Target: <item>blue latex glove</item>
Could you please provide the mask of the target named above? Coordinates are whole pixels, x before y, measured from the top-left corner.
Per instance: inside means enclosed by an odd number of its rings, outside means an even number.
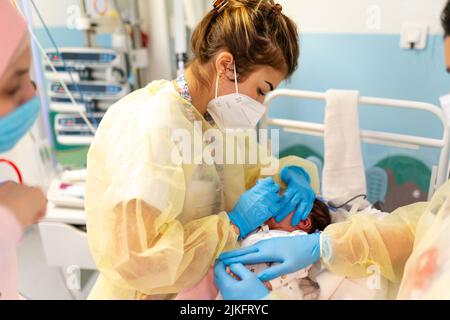
[[[242,195],[232,212],[229,213],[229,219],[240,229],[240,239],[244,238],[274,216],[277,216],[282,208],[281,202],[283,198],[279,195],[280,187],[274,182],[273,178],[266,178],[266,179],[258,181],[257,185]]]
[[[266,263],[276,263],[273,266],[261,272],[258,277],[262,282],[270,281],[279,277],[296,272],[313,264],[319,260],[321,256],[320,249],[320,233],[292,237],[274,238],[262,241],[251,247],[246,248],[222,254],[219,259],[226,265],[238,264],[248,265]]]
[[[270,294],[269,290],[265,286],[258,278],[255,274],[246,268],[241,264],[234,264],[230,266],[231,272],[242,280],[237,280],[227,273],[226,270],[227,266],[222,262],[218,261],[215,267],[215,282],[225,300],[261,300]]]
[[[283,198],[282,203],[283,208],[280,212],[280,214],[276,216],[276,221],[280,222],[287,218],[287,216],[295,210],[295,212],[291,222],[292,226],[297,226],[301,221],[305,221],[311,213],[316,196],[310,184],[310,178],[308,174],[304,169],[294,166],[286,167],[281,171],[281,178],[288,186]]]

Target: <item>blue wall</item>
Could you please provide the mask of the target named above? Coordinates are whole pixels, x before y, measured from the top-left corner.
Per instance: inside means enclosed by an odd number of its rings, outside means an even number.
[[[65,27],[52,27],[50,30],[52,36],[59,47],[81,46],[85,46],[85,40],[84,33],[76,30],[71,30]],[[40,42],[45,49],[53,48],[52,44],[45,31],[42,27],[37,29],[35,29],[35,33]],[[97,44],[103,47],[107,48],[111,48],[111,37],[108,35],[101,35],[96,37]]]
[[[421,101],[439,105],[439,97],[450,92],[450,76],[445,71],[442,40],[442,36],[430,36],[426,51],[406,51],[399,47],[399,35],[311,34],[303,34],[300,68],[284,87],[295,89],[318,91],[325,91],[332,88],[358,90],[365,96]],[[362,129],[382,130],[390,132],[419,135],[434,138],[442,137],[442,127],[436,117],[417,111],[408,111],[369,107],[362,107],[360,112]],[[270,116],[303,120],[322,123],[324,118],[324,103],[310,102],[302,102],[283,98],[276,102],[270,112]],[[368,145],[363,146],[366,165],[372,165],[384,157],[393,154],[405,154],[417,157],[430,166],[437,163],[437,154],[433,149],[414,151]],[[294,134],[281,133],[282,149],[300,143],[305,144],[323,154],[323,139],[306,137]]]

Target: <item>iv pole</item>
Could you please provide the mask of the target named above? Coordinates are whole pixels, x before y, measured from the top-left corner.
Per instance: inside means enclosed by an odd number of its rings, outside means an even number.
[[[177,67],[177,77],[184,73],[185,67],[187,60],[187,38],[186,21],[184,8],[184,0],[173,0],[174,11],[175,31],[175,47]]]

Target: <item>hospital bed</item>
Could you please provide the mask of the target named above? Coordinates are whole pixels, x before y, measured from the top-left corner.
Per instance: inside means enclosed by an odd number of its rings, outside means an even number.
[[[432,168],[428,194],[428,200],[432,197],[436,190],[448,180],[449,174],[449,130],[447,118],[442,110],[438,107],[430,104],[412,101],[386,99],[367,97],[360,97],[358,106],[381,107],[385,107],[406,110],[419,110],[433,115],[438,118],[443,128],[442,138],[433,139],[426,137],[392,133],[383,131],[375,131],[360,129],[361,143],[365,143],[407,149],[417,150],[422,147],[432,148],[439,151],[439,163]],[[366,299],[394,299],[398,291],[398,285],[393,284],[384,278],[377,278],[374,274],[367,278],[353,279],[337,276],[323,269],[320,274],[320,286],[325,285],[325,293],[335,292],[331,295],[321,294],[321,299],[345,299],[349,298],[353,299],[357,296]],[[261,123],[261,129],[267,129],[271,127],[280,128],[288,133],[324,138],[325,132],[325,124],[270,117],[267,112]],[[281,89],[273,92],[268,95],[265,102],[269,109],[274,107],[274,103],[282,97],[296,100],[277,104],[277,108],[293,107],[294,102],[315,100],[327,102],[327,93]],[[323,165],[315,150],[308,150],[313,152],[310,160],[317,165],[321,174]],[[378,279],[380,288],[372,289],[369,285],[373,279]],[[381,167],[374,167],[366,171],[367,178],[373,172],[382,171]],[[301,146],[303,154],[309,147]],[[289,148],[298,150],[299,146]],[[339,213],[340,218],[342,213]]]
[[[432,114],[439,119],[443,127],[443,131],[442,138],[436,139],[411,135],[399,134],[380,131],[361,130],[361,140],[365,143],[381,145],[416,150],[422,147],[426,147],[439,150],[439,163],[432,168],[431,178],[428,195],[428,199],[431,199],[436,190],[448,180],[450,172],[449,165],[450,139],[448,121],[446,116],[442,109],[434,105],[427,103],[403,100],[399,100],[367,97],[360,97],[358,104],[373,107],[384,107],[407,110],[419,110]],[[266,129],[270,126],[280,128],[289,133],[303,134],[309,136],[323,137],[325,129],[324,124],[313,123],[309,122],[276,118],[270,118],[267,112],[261,123],[261,128]],[[326,94],[321,92],[304,91],[287,89],[280,89],[270,93],[266,99],[265,104],[270,108],[277,99],[284,98],[292,98],[300,100],[313,100],[326,101]]]

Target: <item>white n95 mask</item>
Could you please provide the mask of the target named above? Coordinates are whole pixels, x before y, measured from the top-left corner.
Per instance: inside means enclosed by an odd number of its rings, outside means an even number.
[[[240,94],[239,92],[237,78],[236,65],[234,65],[234,73],[236,92],[225,96],[218,97],[219,76],[217,76],[215,90],[215,99],[209,102],[207,110],[221,131],[239,129],[247,130],[250,129],[255,129],[258,123],[266,112],[267,108],[262,104],[246,95]]]

